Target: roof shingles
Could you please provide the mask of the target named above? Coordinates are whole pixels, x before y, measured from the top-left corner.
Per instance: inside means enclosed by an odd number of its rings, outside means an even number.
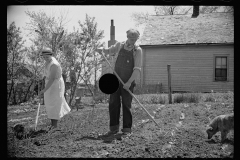
[[[140,45],[156,45],[179,44],[212,43],[234,43],[234,19],[232,13],[213,13],[209,14],[201,14],[196,18],[191,18],[191,15],[182,15],[160,16],[151,16],[145,29],[143,35],[140,40]]]

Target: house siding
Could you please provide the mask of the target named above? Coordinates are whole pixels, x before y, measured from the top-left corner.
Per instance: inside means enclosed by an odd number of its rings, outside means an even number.
[[[146,48],[142,46],[143,50],[143,54],[144,59],[143,66],[143,73],[141,83],[144,84],[155,84],[162,83],[162,91],[167,93],[168,89],[168,78],[167,65],[170,64],[171,66],[171,79],[172,91],[205,92],[209,92],[212,90],[217,92],[234,91],[234,62],[233,45],[185,45],[183,46],[165,46],[150,48],[151,47]],[[228,82],[218,82],[214,81],[214,55],[226,55],[229,57],[228,62]]]

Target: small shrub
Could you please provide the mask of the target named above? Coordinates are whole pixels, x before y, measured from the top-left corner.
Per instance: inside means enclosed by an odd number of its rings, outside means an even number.
[[[188,94],[179,94],[174,96],[173,102],[176,103],[198,103],[200,99],[200,98],[199,94],[195,93],[192,93]]]
[[[206,96],[205,102],[215,102],[215,99],[213,97],[209,96],[207,98]]]
[[[198,94],[196,93],[190,93],[192,94],[188,95],[188,99],[187,97],[188,103],[198,103],[200,98]]]
[[[136,98],[138,99],[140,103],[144,104],[148,104],[150,102],[149,98],[150,96],[146,94],[144,95],[138,95]],[[135,100],[133,101],[137,103]]]
[[[222,100],[225,101],[233,100],[234,98],[233,92],[229,92],[224,94],[223,95]]]
[[[159,95],[153,95],[150,100],[150,103],[153,104],[165,104],[165,98],[163,96]]]
[[[176,103],[183,103],[184,102],[184,98],[183,94],[177,94],[179,95],[174,95],[173,102]]]
[[[145,104],[165,104],[166,100],[166,99],[163,95],[153,94],[145,94],[143,95],[137,95],[136,97],[139,101],[140,103]],[[136,100],[132,101],[135,102],[135,101]]]
[[[159,103],[158,102],[158,97],[154,96],[152,96],[150,102],[150,103],[155,104]]]
[[[207,102],[215,102],[215,97],[214,99],[213,94],[207,94],[204,101]]]
[[[165,96],[160,96],[159,104],[160,103],[161,104],[165,104],[167,100]]]
[[[109,98],[108,95],[102,93],[100,94],[95,95],[94,99],[96,103],[107,103]]]

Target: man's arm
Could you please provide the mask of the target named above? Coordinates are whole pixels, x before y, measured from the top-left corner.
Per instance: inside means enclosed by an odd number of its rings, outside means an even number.
[[[119,42],[115,43],[115,44],[108,48],[99,48],[94,51],[96,51],[100,53],[103,51],[104,54],[107,55],[108,55],[108,54],[112,56],[119,51],[120,46],[120,42]]]
[[[135,69],[132,74],[130,78],[127,83],[130,83],[130,86],[132,82],[137,79],[138,75],[140,74],[139,70],[137,70]]]

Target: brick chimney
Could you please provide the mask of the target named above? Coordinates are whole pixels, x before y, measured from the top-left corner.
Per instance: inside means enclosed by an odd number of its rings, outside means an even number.
[[[191,18],[197,18],[199,14],[199,6],[193,6],[193,13]]]
[[[113,45],[117,42],[115,39],[115,29],[114,22],[115,21],[111,20],[110,33],[110,40],[108,42],[108,47],[112,46]],[[101,75],[103,75],[107,73],[112,73],[112,70],[111,69],[107,63],[107,62],[104,61],[102,65],[102,71]],[[113,66],[114,59],[113,59],[114,57],[113,56],[109,56],[108,59],[111,65]]]
[[[115,36],[115,29],[114,22],[115,21],[111,20],[110,33],[110,40],[108,42],[108,47],[110,47],[110,46],[115,44],[116,43]]]

